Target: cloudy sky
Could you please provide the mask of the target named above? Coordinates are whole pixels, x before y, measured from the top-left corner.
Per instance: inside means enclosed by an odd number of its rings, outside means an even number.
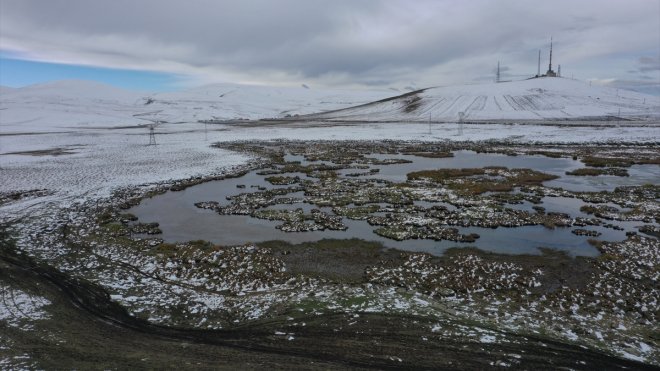
[[[497,62],[501,62],[504,79],[521,79],[536,73],[538,50],[542,50],[542,71],[547,70],[549,36],[555,38],[554,64],[562,64],[562,75],[609,85],[651,90],[657,89],[660,81],[660,0],[561,0],[545,1],[515,0],[245,0],[188,0],[184,1],[136,0],[0,0],[0,84],[14,86],[62,78],[88,78],[141,89],[164,90],[216,82],[355,87],[420,87],[493,81]]]

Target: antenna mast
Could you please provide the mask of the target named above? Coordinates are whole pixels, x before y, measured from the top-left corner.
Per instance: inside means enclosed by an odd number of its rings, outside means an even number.
[[[539,48],[538,55],[538,60],[537,71],[537,75],[535,76],[540,77],[540,69],[541,55],[541,51]]]
[[[551,71],[552,69],[552,35],[551,37],[550,51],[549,60],[549,69],[547,70]]]

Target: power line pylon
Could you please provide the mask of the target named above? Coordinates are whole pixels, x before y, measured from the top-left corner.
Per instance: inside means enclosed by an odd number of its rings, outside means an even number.
[[[150,125],[149,128],[149,146],[154,145],[156,145],[155,130],[154,125]]]

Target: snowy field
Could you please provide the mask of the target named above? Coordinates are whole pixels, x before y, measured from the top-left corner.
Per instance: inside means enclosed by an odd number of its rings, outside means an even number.
[[[0,92],[0,133],[70,132],[76,129],[96,129],[130,127],[151,124],[155,122],[184,123],[204,121],[251,120],[294,117],[304,114],[310,120],[372,122],[426,122],[430,119],[435,122],[455,122],[463,111],[466,121],[525,122],[560,120],[564,123],[609,119],[613,121],[657,122],[660,117],[660,97],[591,85],[585,82],[559,78],[546,78],[496,84],[467,85],[433,88],[401,96],[405,92],[386,89],[361,90],[313,89],[302,87],[277,87],[224,84],[214,84],[178,92],[156,93],[130,91],[94,82],[84,81],[61,81],[29,86],[17,89],[1,87]]]
[[[268,93],[255,100],[257,106],[242,104],[229,113],[218,114],[214,109],[195,109],[217,104],[204,100],[205,92],[217,95],[216,87],[207,87],[194,93],[145,96],[140,94],[125,95],[101,86],[95,94],[89,94],[90,85],[66,83],[64,87],[40,86],[40,93],[20,91],[2,92],[0,121],[0,222],[15,221],[19,236],[18,247],[42,259],[48,259],[61,270],[69,272],[94,272],[93,281],[100,284],[124,305],[135,305],[135,310],[164,308],[185,303],[195,310],[199,307],[225,310],[235,304],[246,310],[249,319],[261,316],[275,303],[306,299],[310,291],[328,293],[328,305],[336,309],[340,299],[365,295],[361,287],[341,286],[302,286],[290,296],[277,294],[282,286],[273,285],[263,295],[235,296],[231,304],[223,294],[206,295],[206,291],[181,289],[172,297],[172,286],[154,278],[145,279],[138,267],[158,277],[179,281],[171,266],[147,258],[132,246],[126,250],[123,245],[88,243],[83,241],[90,229],[81,229],[84,233],[72,233],[95,252],[70,259],[72,251],[55,232],[94,224],[98,215],[91,214],[94,204],[104,205],[116,190],[130,188],[143,195],[161,184],[177,180],[231,172],[253,160],[247,155],[213,147],[216,142],[286,140],[328,140],[490,141],[530,144],[571,143],[590,145],[609,143],[659,143],[660,137],[659,124],[653,119],[623,120],[580,122],[581,126],[562,121],[553,123],[523,120],[518,123],[480,123],[458,124],[455,120],[441,123],[413,122],[415,117],[391,115],[407,120],[382,122],[341,122],[347,118],[338,114],[336,123],[325,118],[293,121],[245,121],[201,123],[200,119],[231,118],[233,114],[255,118],[273,115],[275,105],[283,104],[302,113],[317,112],[322,103],[306,105],[305,99],[320,99],[307,95],[291,100],[284,94],[270,103]],[[429,309],[432,305],[416,296],[409,302],[390,285],[387,292],[369,284],[367,293],[377,299],[372,306],[361,310],[419,314],[413,308]],[[15,323],[24,327],[23,317],[12,314],[14,307],[28,307],[32,318],[47,318],[48,299],[6,287],[3,294],[13,297],[13,305],[0,306],[0,318],[16,318]],[[637,337],[624,337],[626,348],[617,343],[607,348],[631,359],[650,362],[654,351]],[[529,322],[528,307],[513,316],[507,315],[501,324],[509,329],[544,327],[543,322]],[[452,305],[468,318],[473,313],[484,313],[480,303],[463,305],[457,302]],[[343,100],[336,94],[325,107],[330,109],[356,103],[365,96]],[[149,129],[145,124],[155,122],[155,145],[149,145]],[[97,257],[122,264],[109,264],[106,271],[96,262]],[[577,335],[568,329],[560,338],[574,341]],[[505,301],[492,300],[483,302],[491,308],[491,303],[507,305]],[[374,112],[357,118],[377,118],[380,113]],[[495,339],[489,334],[480,343],[492,343]],[[143,290],[139,300],[129,290]],[[248,264],[251,255],[238,251]],[[614,103],[607,103],[606,110],[618,109]],[[507,115],[489,116],[504,122]],[[636,108],[621,114],[638,115]],[[238,102],[248,96],[236,94]],[[137,271],[141,285],[135,285]],[[552,318],[548,323],[558,323],[559,319]],[[279,110],[278,117],[289,114]]]
[[[383,102],[367,103],[402,93],[389,90],[316,90],[301,86],[287,88],[225,84],[215,84],[173,93],[153,93],[129,91],[89,81],[64,81],[35,85],[17,89],[3,88],[0,92],[0,193],[44,189],[52,195],[38,199],[67,203],[109,196],[114,189],[222,172],[247,162],[249,158],[211,147],[212,143],[221,141],[295,139],[300,140],[383,140],[460,141],[493,140],[520,142],[566,143],[619,142],[658,142],[660,138],[655,117],[660,114],[658,97],[594,86],[568,79],[536,79],[509,83],[458,86],[428,89],[422,93],[415,109],[410,111],[404,106],[410,95]],[[598,117],[620,111],[622,116],[637,121],[610,121],[590,126],[545,125],[539,120],[519,120],[527,124],[456,124],[457,111],[466,112],[468,119],[506,120],[511,118],[564,119],[580,115]],[[320,116],[321,121],[305,120],[277,124],[253,121],[262,118],[274,118],[344,109]],[[9,216],[22,210],[29,199],[3,206],[3,215]],[[148,125],[159,121],[156,130],[157,146],[148,146]],[[426,120],[429,114],[438,119],[448,119],[443,123],[410,123],[416,120]],[[200,120],[220,121],[240,118],[254,119],[229,123],[202,124]],[[529,102],[525,105],[501,105],[505,102]],[[364,120],[359,122],[338,123],[347,119]]]
[[[340,126],[315,124],[291,126],[274,126],[256,127],[227,124],[206,125],[198,123],[182,124],[162,124],[156,130],[157,146],[149,146],[148,132],[146,128],[77,130],[67,133],[47,133],[28,135],[0,135],[0,192],[25,191],[35,189],[47,189],[55,194],[40,200],[81,201],[86,198],[107,197],[117,188],[218,173],[249,161],[247,157],[211,147],[212,143],[221,141],[294,139],[301,140],[399,140],[444,141],[504,140],[521,143],[530,142],[554,143],[631,142],[647,143],[660,141],[657,127],[624,126],[620,127],[575,127],[544,125],[463,124],[462,135],[458,124],[434,124],[430,126],[426,124],[399,123],[365,124]],[[7,216],[23,209],[22,202],[5,205],[3,214]],[[48,154],[59,149],[61,155]]]
[[[349,90],[327,89],[319,90],[302,87],[273,87],[227,84],[214,84],[177,92],[160,93],[140,92],[122,89],[90,81],[67,80],[34,85],[16,89],[3,87],[0,91],[0,132],[5,133],[48,132],[67,132],[75,128],[99,128],[132,126],[150,124],[156,121],[173,123],[192,122],[203,120],[224,120],[277,118],[345,108],[401,94],[400,92],[387,89],[377,90]]]
[[[641,120],[657,119],[660,114],[660,98],[627,90],[608,88],[594,85],[581,81],[563,78],[538,78],[521,81],[431,88],[396,98],[314,116],[323,119],[334,120],[381,121],[455,121],[462,112],[466,121],[511,120],[568,120],[579,121],[588,118],[596,118],[617,117]]]

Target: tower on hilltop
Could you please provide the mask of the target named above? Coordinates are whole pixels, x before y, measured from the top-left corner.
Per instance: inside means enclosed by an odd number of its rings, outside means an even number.
[[[545,75],[547,77],[557,77],[557,73],[555,73],[552,69],[552,47],[553,41],[551,36],[550,48],[549,57],[549,66],[548,70]]]

